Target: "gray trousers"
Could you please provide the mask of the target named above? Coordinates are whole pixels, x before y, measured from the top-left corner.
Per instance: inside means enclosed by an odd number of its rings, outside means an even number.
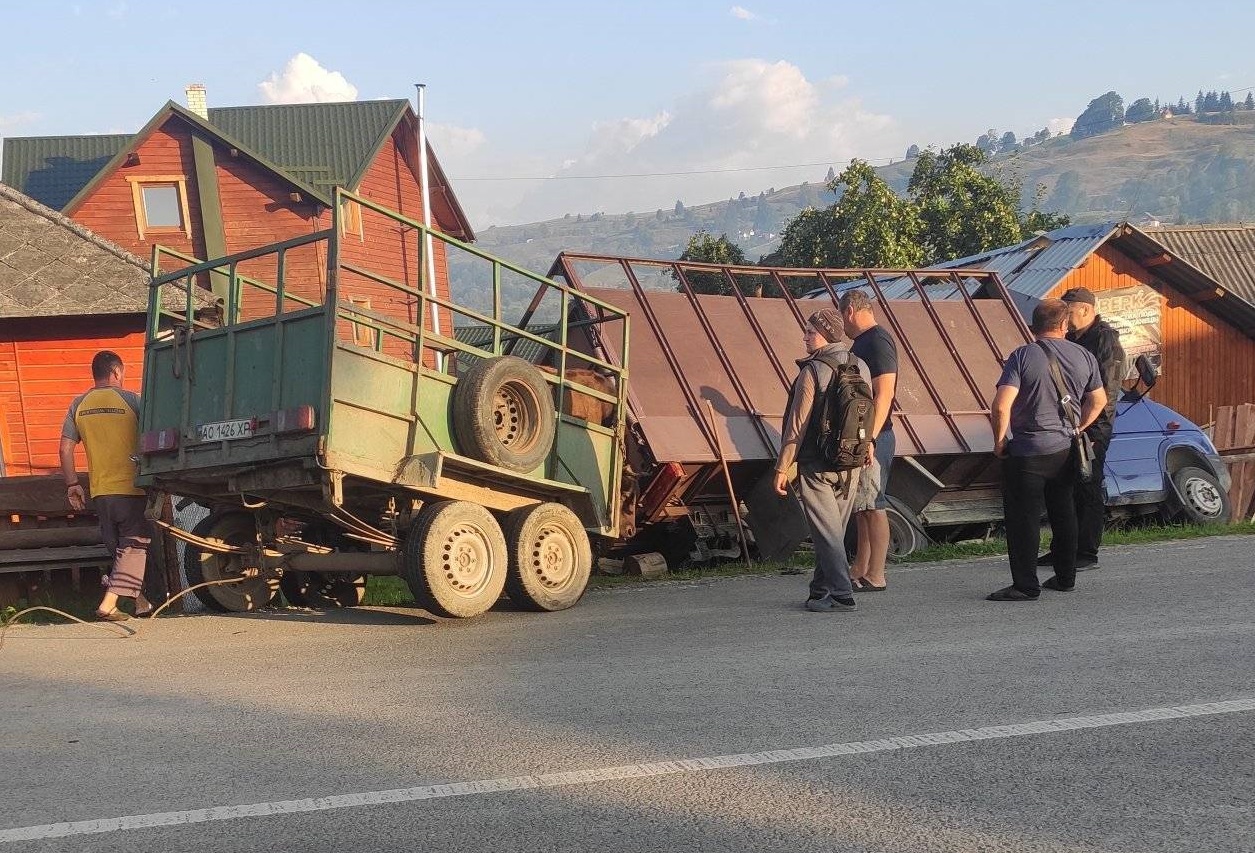
[[[134,598],[142,591],[148,550],[152,534],[151,523],[145,518],[146,496],[107,495],[95,497],[95,504],[103,544],[113,555],[113,566],[108,578],[108,590],[122,597]]]
[[[852,595],[852,587],[849,575],[849,565],[844,543],[846,530],[850,518],[861,471],[836,472],[823,470],[806,463],[799,463],[799,475],[796,483],[812,539],[815,556],[815,570],[809,587],[812,597],[847,597]],[[848,488],[844,483],[849,477]]]

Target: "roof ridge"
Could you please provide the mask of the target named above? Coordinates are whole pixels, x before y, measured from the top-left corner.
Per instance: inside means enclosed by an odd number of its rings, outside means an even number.
[[[0,197],[13,202],[29,211],[46,219],[85,239],[118,258],[137,267],[146,273],[150,272],[149,263],[129,252],[122,247],[98,235],[64,215],[52,209],[8,185],[0,182]]]
[[[265,109],[280,108],[306,108],[329,107],[364,106],[387,104],[411,103],[407,99],[399,98],[382,98],[378,99],[339,101],[330,101],[272,104],[238,105],[231,106],[209,107],[210,112],[218,110]]]

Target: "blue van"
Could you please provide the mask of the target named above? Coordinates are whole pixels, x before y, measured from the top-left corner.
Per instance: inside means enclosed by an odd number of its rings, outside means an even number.
[[[1193,523],[1227,522],[1230,516],[1229,477],[1227,469],[1209,438],[1199,427],[1175,411],[1151,400],[1147,395],[1156,382],[1155,371],[1145,356],[1139,356],[1136,363],[1141,389],[1128,390],[1117,404],[1113,436],[1105,463],[1104,486],[1109,517],[1120,518],[1158,513],[1166,519],[1178,519]]]

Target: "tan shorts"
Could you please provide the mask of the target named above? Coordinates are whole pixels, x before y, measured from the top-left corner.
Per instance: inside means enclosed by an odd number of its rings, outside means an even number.
[[[878,461],[873,460],[872,464],[862,468],[858,481],[852,508],[852,512],[860,512],[876,509],[876,503],[880,488],[881,474],[881,469]]]

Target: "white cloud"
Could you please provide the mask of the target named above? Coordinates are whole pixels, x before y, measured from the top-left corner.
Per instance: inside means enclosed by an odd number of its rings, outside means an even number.
[[[735,5],[728,11],[731,16],[740,20],[748,21],[757,19],[758,15],[739,5]]]
[[[427,129],[432,145],[442,162],[452,162],[473,155],[483,147],[486,141],[485,133],[476,128],[466,128],[454,125],[432,122],[428,122]]]
[[[126,16],[129,10],[128,4],[122,0],[122,2],[117,2],[108,9],[106,13],[110,18],[116,19],[120,19]]]
[[[1070,132],[1075,122],[1075,118],[1051,118],[1046,125],[1052,136],[1053,135]]]
[[[356,100],[358,91],[340,72],[328,70],[308,54],[301,52],[292,57],[281,71],[272,73],[268,79],[258,84],[259,90],[269,104],[328,102]]]
[[[760,169],[818,162],[839,167],[854,156],[873,160],[899,154],[906,141],[889,116],[873,113],[846,90],[849,81],[841,76],[809,81],[802,70],[790,62],[744,59],[709,66],[696,89],[649,116],[604,120],[594,124],[579,155],[567,158],[552,174],[565,179],[531,184],[513,209],[503,210],[497,197],[498,222],[522,222],[559,217],[567,213],[646,211],[671,207],[678,197],[691,205],[804,181],[821,182],[827,167]],[[640,175],[649,177],[608,179],[606,175]],[[659,174],[696,171],[693,175]],[[500,184],[497,189],[519,189]]]
[[[25,112],[6,115],[0,114],[0,136],[5,136],[25,126],[36,122],[42,118],[41,114],[29,111]]]

